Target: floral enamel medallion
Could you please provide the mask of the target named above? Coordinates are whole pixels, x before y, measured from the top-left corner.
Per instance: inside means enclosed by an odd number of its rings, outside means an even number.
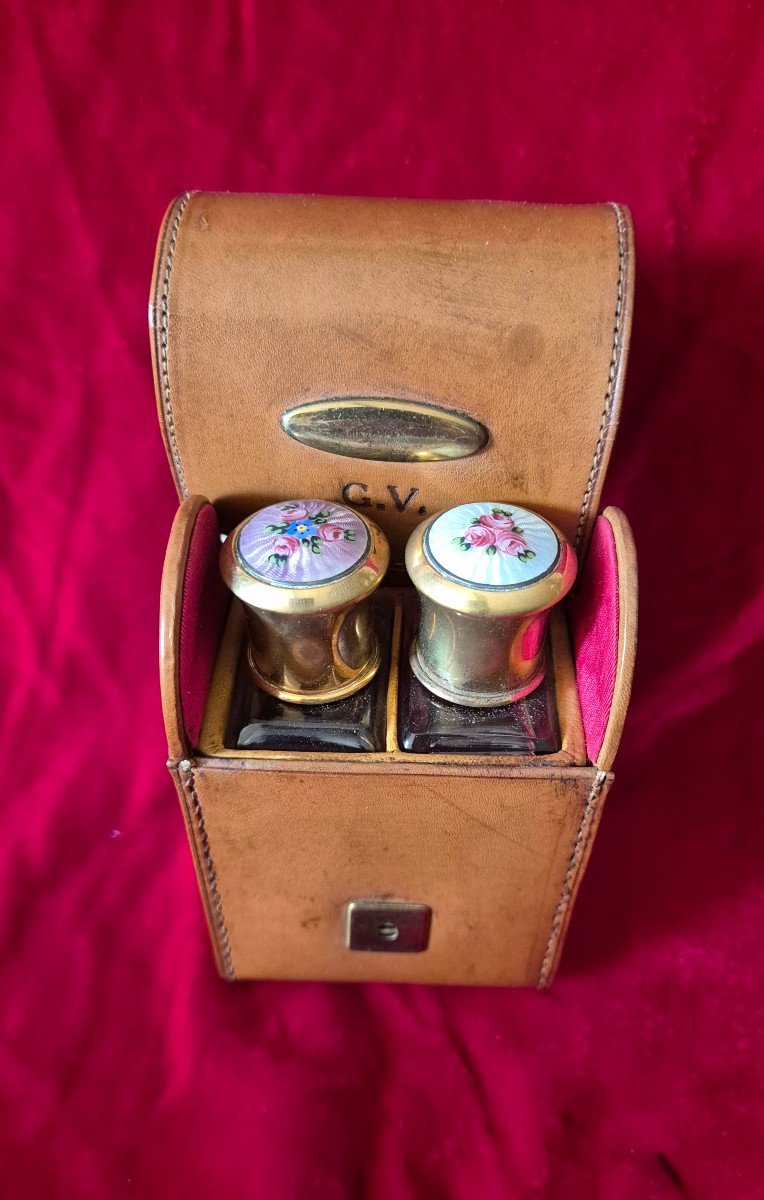
[[[317,500],[294,500],[268,506],[257,513],[240,529],[236,551],[242,566],[253,576],[266,582],[289,587],[313,586],[330,582],[353,570],[367,556],[369,549],[369,534],[365,525],[357,515],[345,507]]]
[[[483,588],[510,589],[524,586],[537,580],[551,569],[559,558],[560,546],[556,532],[541,516],[517,506],[500,503],[478,502],[458,506],[442,514],[434,520],[426,535],[425,552],[433,566],[460,582]]]

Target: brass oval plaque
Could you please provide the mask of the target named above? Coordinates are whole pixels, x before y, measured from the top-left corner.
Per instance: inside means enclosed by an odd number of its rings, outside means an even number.
[[[465,414],[424,402],[382,397],[339,397],[303,403],[283,413],[281,420],[282,429],[292,438],[315,449],[352,458],[394,462],[433,462],[468,457],[480,451],[488,440],[488,431],[481,423]]]

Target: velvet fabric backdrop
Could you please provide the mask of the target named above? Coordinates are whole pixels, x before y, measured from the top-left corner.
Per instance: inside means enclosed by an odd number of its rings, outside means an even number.
[[[122,5],[103,0],[8,0],[2,17],[2,288],[3,719],[0,1104],[0,1195],[10,1198],[414,1198],[746,1198],[762,1195],[762,834],[760,781],[762,645],[762,106],[764,9],[747,3],[525,3],[185,2]],[[638,248],[636,320],[623,418],[605,494],[633,520],[641,565],[641,633],[634,697],[617,774],[552,993],[315,985],[225,985],[215,973],[177,802],[166,769],[156,667],[158,578],[176,501],[155,415],[145,314],[155,237],[167,201],[186,188],[582,201],[619,199],[633,208]]]

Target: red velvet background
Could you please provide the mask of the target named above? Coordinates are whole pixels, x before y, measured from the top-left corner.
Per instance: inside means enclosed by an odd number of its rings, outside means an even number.
[[[761,817],[762,539],[762,118],[764,15],[761,5],[677,0],[670,4],[332,2],[115,4],[102,0],[9,1],[2,14],[2,305],[3,707],[0,1108],[0,1193],[4,1198],[391,1198],[752,1197],[762,1195],[762,829]],[[641,563],[641,640],[633,706],[606,811],[557,982],[550,994],[370,986],[224,985],[215,974],[178,807],[166,772],[156,670],[157,593],[163,553],[176,502],[154,412],[145,313],[155,237],[166,202],[186,187],[575,201],[617,198],[633,207],[638,243],[636,322],[624,416],[605,494],[632,517]]]

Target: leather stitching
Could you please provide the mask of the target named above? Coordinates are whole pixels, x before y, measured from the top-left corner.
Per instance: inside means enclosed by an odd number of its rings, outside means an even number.
[[[159,372],[164,414],[171,455],[176,477],[182,496],[186,497],[188,493],[183,467],[177,442],[172,404],[168,360],[169,300],[169,286],[180,221],[190,198],[191,193],[185,193],[178,206],[170,231],[160,296],[160,323],[158,340],[159,348]]]
[[[548,984],[554,964],[567,911],[571,902],[574,886],[581,862],[592,835],[593,821],[598,807],[600,795],[607,778],[607,772],[598,771],[595,777],[586,802],[564,880],[561,897],[553,918],[550,935],[540,972],[538,986],[543,988]]]
[[[604,407],[591,469],[584,494],[575,537],[576,548],[580,547],[588,516],[591,499],[599,474],[603,454],[607,440],[613,412],[616,383],[622,348],[623,303],[626,268],[626,253],[627,231],[622,208],[614,203],[612,207],[616,218],[618,249],[618,265],[617,288],[612,347]]]
[[[190,797],[199,836],[199,847],[204,867],[207,887],[225,977],[229,980],[235,979],[231,949],[220,897],[215,870],[201,806],[194,784],[193,769],[189,766],[186,772],[188,793]]]

